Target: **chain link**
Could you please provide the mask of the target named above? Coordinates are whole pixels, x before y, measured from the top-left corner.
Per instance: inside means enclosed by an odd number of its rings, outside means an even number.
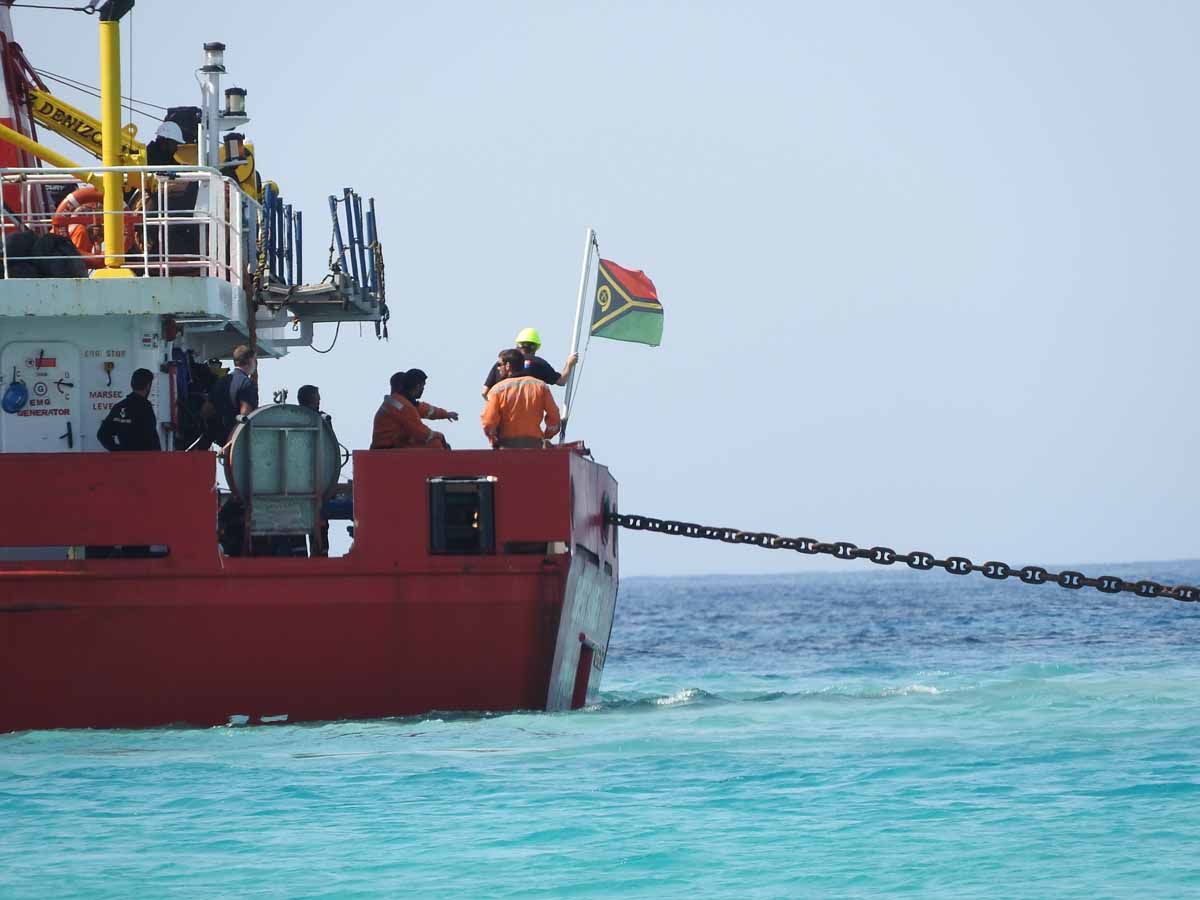
[[[751,544],[769,549],[788,550],[808,555],[824,554],[845,560],[862,559],[881,565],[905,564],[912,569],[925,572],[938,567],[953,575],[962,575],[978,572],[991,579],[999,580],[1015,578],[1028,585],[1053,583],[1070,590],[1088,587],[1110,594],[1126,592],[1145,598],[1162,597],[1187,602],[1200,601],[1200,588],[1188,585],[1168,586],[1150,580],[1126,581],[1117,576],[1089,577],[1080,572],[1068,570],[1055,573],[1038,566],[1029,565],[1017,568],[996,560],[975,565],[969,558],[955,556],[939,559],[924,551],[901,553],[887,547],[861,548],[849,541],[826,543],[804,537],[785,537],[769,532],[749,532],[734,528],[706,526],[684,521],[667,520],[646,516],[621,514],[613,512],[606,517],[609,524],[637,531],[645,531],[738,544]]]

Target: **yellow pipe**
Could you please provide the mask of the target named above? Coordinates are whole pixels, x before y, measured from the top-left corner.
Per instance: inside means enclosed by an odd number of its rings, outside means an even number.
[[[10,143],[59,168],[80,168],[79,164],[41,144],[0,123],[0,140]],[[98,187],[102,185],[102,178],[92,172],[76,176],[81,180]]]
[[[103,20],[99,22],[100,38],[101,114],[102,134],[102,162],[105,167],[121,166],[120,54],[119,19]],[[105,268],[93,272],[93,277],[133,277],[133,271],[120,267],[125,250],[123,219],[124,209],[121,173],[111,171],[103,173]]]

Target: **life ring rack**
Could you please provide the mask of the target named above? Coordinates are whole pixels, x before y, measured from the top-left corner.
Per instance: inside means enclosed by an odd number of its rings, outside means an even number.
[[[62,199],[51,219],[50,232],[70,237],[71,226],[97,227],[103,224],[103,190],[91,185],[83,185]],[[119,255],[124,255],[129,247],[135,244],[137,229],[141,222],[141,213],[127,210],[123,213],[124,246]],[[92,245],[90,253],[80,253],[88,267],[94,269],[104,267],[105,261],[102,242],[97,242]]]

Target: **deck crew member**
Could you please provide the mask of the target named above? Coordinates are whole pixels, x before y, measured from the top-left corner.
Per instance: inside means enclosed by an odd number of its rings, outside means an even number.
[[[184,136],[178,123],[171,121],[164,121],[156,128],[155,137],[146,146],[147,164],[153,166],[164,166],[176,164],[175,155],[180,145],[184,143]]]
[[[259,407],[258,387],[252,377],[257,363],[255,351],[246,345],[240,345],[233,350],[234,369],[227,375],[220,378],[213,386],[209,398],[215,410],[216,425],[213,440],[223,447],[227,443],[239,417],[248,415]]]
[[[561,386],[566,384],[569,376],[577,361],[578,356],[575,352],[568,356],[562,374],[555,370],[547,361],[536,354],[541,344],[540,334],[534,328],[523,328],[516,337],[516,348],[521,353],[524,374],[535,376],[548,384]],[[490,389],[502,378],[498,364],[494,364],[489,372],[481,395],[486,398]]]
[[[173,261],[194,260],[200,256],[199,237],[199,225],[191,222],[172,221],[167,225],[166,246],[160,249],[161,229],[157,227],[149,228],[150,252],[157,254],[166,249]],[[175,154],[186,141],[181,127],[176,121],[164,120],[156,129],[155,138],[146,145],[147,164],[151,166],[170,166],[179,165]],[[168,215],[169,220],[193,219],[199,191],[199,181],[193,180],[183,181],[169,174],[164,178]],[[153,208],[158,202],[158,192],[153,190],[147,198],[147,206]],[[191,273],[191,269],[177,268],[171,274]]]
[[[300,387],[297,392],[297,401],[298,405],[306,407],[320,413],[320,396],[318,386],[307,384]]]
[[[131,376],[131,392],[126,398],[112,408],[98,430],[97,439],[108,451],[161,451],[155,413],[148,398],[153,380],[153,372],[144,368],[138,368]]]
[[[451,421],[458,421],[459,416],[457,412],[443,409],[421,400],[427,381],[427,374],[421,369],[415,368],[407,371],[404,376],[403,385],[403,393],[417,408],[420,418],[428,420],[436,420],[443,419]]]
[[[524,356],[519,350],[509,349],[499,353],[497,365],[502,379],[488,391],[486,405],[481,417],[484,432],[493,448],[540,448],[559,431],[561,421],[558,408],[545,381],[526,373]]]
[[[370,450],[421,448],[449,449],[443,434],[428,427],[422,422],[419,409],[405,393],[406,372],[395,372],[390,379],[390,394],[385,397],[374,418]]]

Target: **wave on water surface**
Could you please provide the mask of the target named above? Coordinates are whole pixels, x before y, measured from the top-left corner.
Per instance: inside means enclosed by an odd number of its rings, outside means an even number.
[[[587,708],[595,711],[643,708],[648,710],[688,706],[753,703],[770,703],[783,701],[817,699],[881,700],[900,697],[941,695],[947,691],[932,685],[911,683],[901,686],[851,688],[846,686],[828,687],[792,691],[746,692],[729,691],[720,693],[695,687],[682,688],[670,694],[638,695],[619,692],[605,692],[601,702]]]

